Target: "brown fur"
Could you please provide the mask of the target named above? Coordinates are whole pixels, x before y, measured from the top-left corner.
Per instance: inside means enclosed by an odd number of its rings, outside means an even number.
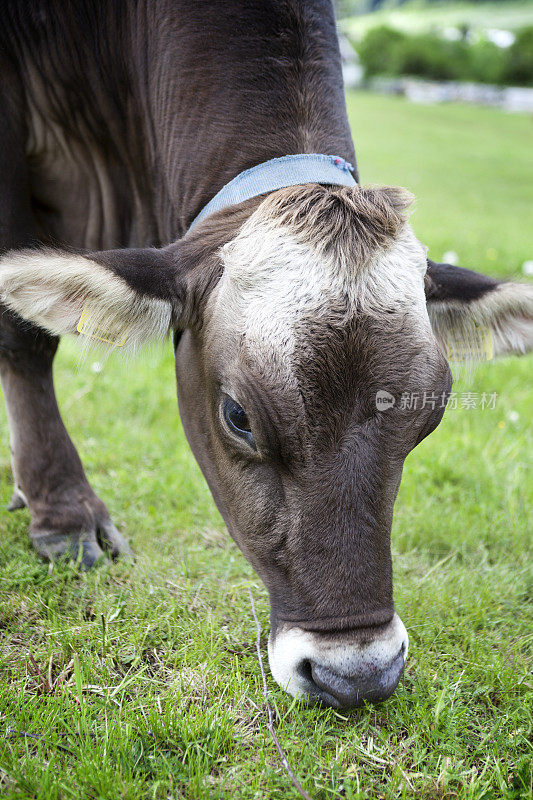
[[[314,184],[303,186],[296,186],[278,190],[269,195],[261,204],[259,212],[264,219],[272,218],[282,225],[287,225],[298,240],[308,244],[321,253],[329,254],[333,251],[334,258],[340,262],[349,254],[351,262],[361,269],[381,250],[393,241],[406,219],[405,213],[414,199],[406,190],[395,187],[330,187]]]

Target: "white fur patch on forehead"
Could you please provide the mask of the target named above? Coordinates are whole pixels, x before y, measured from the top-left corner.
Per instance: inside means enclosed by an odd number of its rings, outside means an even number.
[[[350,253],[327,250],[301,240],[289,227],[272,220],[256,219],[245,224],[236,238],[222,248],[221,255],[227,277],[242,294],[254,292],[259,288],[269,289],[271,284],[284,284],[280,291],[285,294],[290,287],[297,289],[301,303],[316,297],[316,288],[326,292],[326,297],[356,304],[369,313],[382,308],[401,306],[407,301],[420,297],[427,264],[425,250],[415,237],[409,225],[405,222],[397,235],[385,248],[379,248],[363,266],[350,258]]]
[[[333,293],[343,292],[347,300],[363,302],[364,285],[379,282],[378,272],[383,272],[382,282],[390,281],[400,289],[396,301],[401,302],[401,285],[405,287],[410,273],[425,275],[427,263],[424,250],[407,224],[405,213],[413,197],[403,190],[387,187],[379,189],[366,189],[359,186],[329,188],[317,185],[292,187],[277,191],[267,197],[244,224],[236,237],[221,250],[221,256],[228,273],[243,292],[260,282],[273,278],[277,272],[290,273],[296,268],[308,268],[299,274],[311,278],[313,273],[321,273],[328,282],[333,281]],[[386,301],[397,303],[391,292],[386,292]]]
[[[401,217],[390,236],[376,236],[375,247],[371,248],[367,237],[364,247],[356,245],[354,237],[336,225],[337,239],[317,239],[314,229],[306,237],[304,228],[285,215],[262,213],[263,203],[243,226],[237,236],[220,250],[224,271],[217,294],[216,313],[220,314],[251,343],[256,342],[289,355],[294,343],[294,335],[300,320],[333,320],[342,322],[360,312],[376,316],[387,311],[396,311],[420,316],[429,330],[423,282],[426,265],[425,250],[415,237],[407,222]]]

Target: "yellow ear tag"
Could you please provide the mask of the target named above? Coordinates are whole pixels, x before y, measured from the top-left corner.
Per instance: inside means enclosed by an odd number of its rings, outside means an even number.
[[[454,339],[452,334],[446,341],[446,354],[449,361],[455,362],[478,361],[491,361],[494,357],[494,350],[493,339],[491,330],[487,327],[476,324],[469,333],[468,340],[460,339]]]
[[[118,347],[123,347],[127,340],[127,336],[123,336],[120,332],[115,333],[112,331],[101,331],[97,328],[93,328],[91,324],[91,312],[85,305],[76,329],[78,333],[94,340]]]

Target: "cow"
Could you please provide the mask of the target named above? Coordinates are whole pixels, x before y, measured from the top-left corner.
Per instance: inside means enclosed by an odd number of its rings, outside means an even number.
[[[401,188],[360,186],[346,111],[334,11],[330,0],[49,0],[3,0],[0,36],[0,302],[0,375],[7,408],[15,489],[10,508],[27,506],[31,516],[30,539],[39,556],[52,559],[72,552],[88,569],[107,551],[113,558],[131,551],[92,489],[60,416],[54,393],[52,365],[61,334],[133,349],[150,340],[173,335],[180,414],[186,435],[229,531],[266,586],[271,606],[269,661],[273,677],[285,690],[312,703],[344,709],[390,697],[401,677],[408,651],[407,632],[393,605],[390,535],[393,508],[406,455],[441,422],[443,405],[415,410],[375,402],[379,391],[393,397],[420,388],[446,398],[452,385],[446,343],[475,352],[488,335],[495,355],[526,352],[533,344],[533,289],[429,260],[407,221],[411,196]],[[236,181],[243,195],[227,194]]]

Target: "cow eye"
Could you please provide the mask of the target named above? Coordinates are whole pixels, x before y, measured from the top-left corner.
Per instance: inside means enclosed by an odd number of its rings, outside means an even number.
[[[222,402],[222,414],[225,422],[229,429],[233,434],[238,436],[255,449],[255,442],[251,430],[250,424],[246,413],[242,407],[231,397],[224,395]]]

